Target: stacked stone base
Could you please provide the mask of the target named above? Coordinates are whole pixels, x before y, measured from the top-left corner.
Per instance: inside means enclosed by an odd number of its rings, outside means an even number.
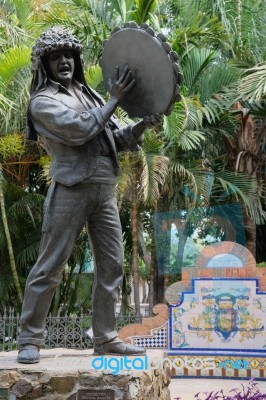
[[[86,352],[72,351],[68,354],[62,349],[55,349],[51,355],[51,350],[46,350],[46,355],[39,364],[30,364],[32,365],[19,364],[15,362],[16,352],[4,353],[0,353],[0,400],[30,399],[47,400],[75,400],[81,398],[86,398],[78,395],[80,389],[91,389],[98,390],[111,389],[115,400],[170,400],[170,393],[168,387],[170,380],[170,370],[167,364],[162,368],[135,371],[122,370],[116,376],[110,372],[100,371],[83,368],[86,366],[88,359],[94,357]],[[98,398],[104,400],[104,396]]]

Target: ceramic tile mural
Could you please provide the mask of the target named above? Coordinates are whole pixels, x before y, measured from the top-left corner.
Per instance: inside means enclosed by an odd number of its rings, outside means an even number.
[[[266,293],[259,292],[257,279],[228,279],[222,278],[214,279],[206,279],[193,279],[193,287],[192,292],[184,292],[181,304],[174,306],[170,306],[170,349],[173,350],[188,348],[187,349],[225,350],[238,351],[266,352]]]

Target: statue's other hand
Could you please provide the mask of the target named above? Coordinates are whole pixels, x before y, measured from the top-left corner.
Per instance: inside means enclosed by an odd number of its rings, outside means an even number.
[[[162,118],[163,117],[159,114],[153,114],[155,115],[145,116],[143,119],[143,123],[148,127],[156,126],[157,125],[161,122]]]
[[[121,74],[120,75],[120,71],[119,67],[116,67],[115,73],[113,79],[108,81],[108,87],[111,97],[115,98],[119,101],[129,92],[134,85],[135,84],[135,80],[133,79],[132,74],[128,66],[126,66]]]
[[[142,145],[143,141],[143,134],[145,130],[146,129],[150,127],[154,127],[161,123],[162,117],[163,116],[159,114],[155,114],[153,115],[145,116],[142,120],[134,125],[133,124],[132,130],[135,137],[139,145]]]

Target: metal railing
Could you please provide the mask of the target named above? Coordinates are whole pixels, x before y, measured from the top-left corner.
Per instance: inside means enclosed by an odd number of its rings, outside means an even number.
[[[62,315],[54,316],[50,315],[46,318],[45,337],[45,348],[54,348],[59,347],[77,349],[84,349],[92,347],[92,341],[87,332],[91,325],[92,312],[88,314],[82,314],[79,316],[60,316]],[[8,310],[4,310],[4,314],[0,314],[0,351],[9,351],[17,349],[17,339],[19,332],[19,325],[20,315],[13,308]],[[116,318],[117,324],[117,330],[124,326],[135,322],[135,314],[132,313],[127,315],[123,315],[117,314]]]

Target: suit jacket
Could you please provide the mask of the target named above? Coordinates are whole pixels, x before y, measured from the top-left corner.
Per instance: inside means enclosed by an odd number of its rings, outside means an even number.
[[[83,181],[93,175],[97,167],[98,158],[101,150],[100,141],[97,136],[101,131],[105,135],[105,139],[109,147],[116,175],[120,174],[119,162],[117,152],[122,151],[133,151],[139,149],[138,143],[135,138],[130,125],[122,129],[119,128],[114,118],[112,118],[107,122],[104,118],[101,108],[104,102],[100,96],[94,91],[76,82],[79,87],[86,95],[82,97],[88,101],[82,102],[74,97],[62,86],[58,83],[49,81],[46,87],[31,98],[29,110],[31,120],[35,129],[42,138],[42,141],[47,151],[51,156],[52,160],[50,171],[52,179],[65,185],[70,186]],[[95,102],[95,107],[91,108],[91,101]]]

